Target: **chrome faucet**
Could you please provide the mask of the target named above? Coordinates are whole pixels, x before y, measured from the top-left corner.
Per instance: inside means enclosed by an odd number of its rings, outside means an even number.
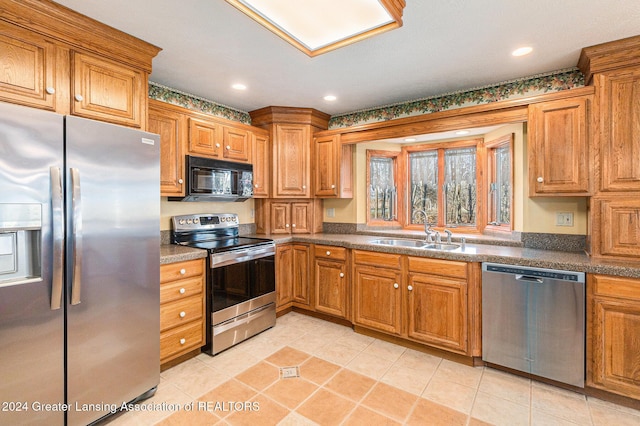
[[[447,238],[447,243],[450,244],[451,244],[452,240],[451,241],[452,236],[452,232],[450,230],[446,229],[444,229],[445,234],[446,232]]]
[[[441,236],[440,232],[436,231],[435,232],[435,242],[439,244],[439,243],[443,242],[441,240]]]
[[[427,243],[432,242],[431,238],[433,231],[431,230],[431,226],[428,222],[428,218],[426,213],[422,210],[415,210],[413,214],[414,216],[419,213],[423,214],[424,220],[424,231],[426,235],[425,240]]]

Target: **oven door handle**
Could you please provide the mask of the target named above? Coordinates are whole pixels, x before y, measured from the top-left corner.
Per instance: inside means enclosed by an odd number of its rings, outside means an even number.
[[[241,250],[224,252],[211,255],[210,262],[212,268],[224,266],[239,263],[275,255],[275,250],[273,246],[268,246],[268,247],[257,249]]]
[[[268,314],[271,309],[273,309],[273,304],[271,303],[254,310],[239,316],[232,318],[221,323],[213,327],[213,336],[223,333],[231,329],[248,323],[255,320],[264,315]]]

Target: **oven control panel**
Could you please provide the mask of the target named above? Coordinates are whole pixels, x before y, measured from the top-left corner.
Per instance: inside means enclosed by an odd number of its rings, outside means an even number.
[[[197,230],[215,229],[226,228],[231,228],[238,227],[239,224],[238,215],[229,213],[201,213],[198,214],[174,216],[172,219],[172,223],[174,231]]]

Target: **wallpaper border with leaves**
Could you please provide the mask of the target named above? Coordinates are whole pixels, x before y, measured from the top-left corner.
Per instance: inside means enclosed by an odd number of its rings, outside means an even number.
[[[329,129],[339,128],[368,123],[385,121],[398,118],[424,114],[505,100],[570,89],[584,86],[584,75],[576,68],[569,68],[548,73],[531,76],[467,90],[449,93],[385,106],[332,116],[329,122]]]

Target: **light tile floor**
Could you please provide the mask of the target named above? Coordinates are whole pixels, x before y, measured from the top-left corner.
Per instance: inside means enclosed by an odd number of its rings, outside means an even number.
[[[279,318],[275,327],[214,357],[203,354],[163,372],[157,394],[140,405],[143,410],[126,412],[108,422],[109,426],[128,425],[368,425],[545,425],[640,426],[640,411],[634,410],[485,367],[470,367],[356,333],[349,328],[296,313],[289,313]],[[280,378],[280,367],[299,367],[300,378]]]

